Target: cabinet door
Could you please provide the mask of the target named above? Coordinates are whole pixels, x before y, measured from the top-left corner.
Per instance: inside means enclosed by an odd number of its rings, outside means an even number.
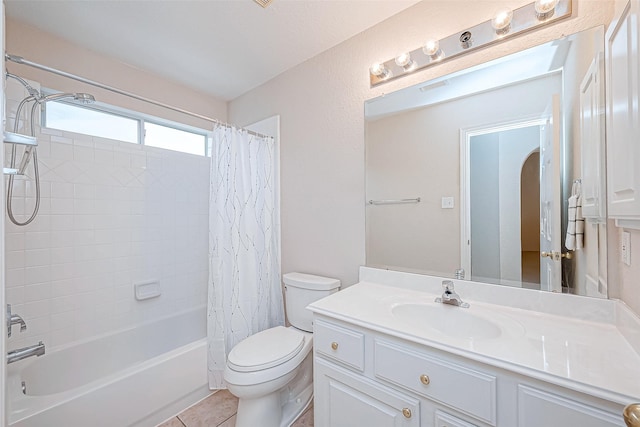
[[[569,426],[592,427],[620,427],[624,425],[621,415],[612,414],[581,402],[576,401],[554,394],[523,385],[518,385],[518,427],[565,427]]]
[[[437,409],[435,416],[435,427],[478,427],[473,424],[469,423],[451,415],[438,410]]]
[[[314,413],[316,427],[351,427],[356,426],[379,427],[420,427],[420,408],[418,400],[386,388],[353,374],[332,366],[317,358],[315,362],[314,385],[315,394]]]
[[[640,0],[629,0],[619,19],[611,24],[606,36],[607,122],[607,147],[609,216],[618,219],[640,219],[640,117],[638,101],[639,93],[639,62],[638,47],[639,43],[638,12]]]

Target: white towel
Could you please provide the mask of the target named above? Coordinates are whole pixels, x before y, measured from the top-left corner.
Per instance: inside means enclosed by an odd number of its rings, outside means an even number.
[[[582,215],[582,203],[580,183],[575,181],[572,188],[572,195],[568,200],[568,222],[565,245],[568,250],[579,250],[583,248],[584,236],[584,218]]]

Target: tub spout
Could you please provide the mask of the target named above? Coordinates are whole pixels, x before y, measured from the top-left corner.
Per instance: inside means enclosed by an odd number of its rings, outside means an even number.
[[[29,357],[36,356],[41,356],[45,354],[45,344],[41,341],[36,345],[30,346],[14,350],[7,353],[7,363],[9,364]]]

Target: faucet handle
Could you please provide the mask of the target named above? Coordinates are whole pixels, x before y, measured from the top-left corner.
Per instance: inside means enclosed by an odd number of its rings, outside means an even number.
[[[445,280],[442,282],[442,286],[445,291],[446,292],[450,292],[454,291],[454,282],[450,280]]]

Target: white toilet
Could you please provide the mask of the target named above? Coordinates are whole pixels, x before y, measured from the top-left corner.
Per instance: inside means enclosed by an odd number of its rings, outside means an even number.
[[[288,327],[279,326],[262,331],[243,340],[234,347],[229,354],[224,374],[224,378],[229,391],[239,398],[235,427],[289,427],[309,404],[313,395],[312,344],[312,314],[305,306],[337,291],[340,286],[340,280],[300,273],[287,273],[282,276],[285,287],[285,304],[288,320],[292,326]]]

